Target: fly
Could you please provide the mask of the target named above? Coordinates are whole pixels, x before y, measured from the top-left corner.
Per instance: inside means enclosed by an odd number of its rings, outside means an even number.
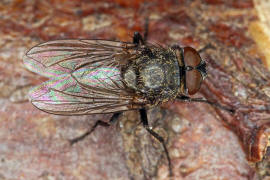
[[[172,175],[172,167],[170,157],[164,139],[149,127],[146,109],[159,105],[165,102],[177,99],[183,101],[205,102],[231,112],[232,110],[202,98],[194,98],[188,97],[199,91],[202,82],[205,78],[207,74],[205,61],[200,57],[199,52],[191,47],[172,46],[167,48],[147,43],[140,34],[136,32],[133,37],[133,42],[126,42],[95,39],[88,40],[84,39],[58,40],[46,42],[38,45],[29,50],[24,57],[24,64],[29,70],[51,79],[32,89],[29,93],[30,101],[39,109],[48,113],[60,115],[83,115],[107,113],[113,113],[109,123],[101,121],[97,121],[91,129],[81,136],[75,139],[71,140],[72,144],[82,139],[89,134],[98,126],[108,126],[113,121],[117,120],[123,111],[134,110],[138,110],[140,114],[142,123],[146,130],[162,144],[168,161],[170,175]]]

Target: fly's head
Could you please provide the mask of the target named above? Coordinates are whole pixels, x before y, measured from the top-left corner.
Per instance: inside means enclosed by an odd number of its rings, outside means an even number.
[[[194,49],[191,47],[186,47],[182,48],[178,47],[172,47],[176,50],[175,51],[179,65],[180,73],[180,80],[181,80],[179,93],[183,94],[184,95],[192,95],[198,92],[201,86],[202,81],[206,78],[207,74],[206,65],[205,61],[200,57],[199,52]]]

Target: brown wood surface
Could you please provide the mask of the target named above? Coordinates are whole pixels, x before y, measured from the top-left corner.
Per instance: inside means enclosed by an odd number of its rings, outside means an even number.
[[[26,70],[22,63],[22,57],[26,50],[39,43],[49,40],[69,38],[99,38],[131,41],[133,32],[138,31],[143,33],[145,20],[149,17],[149,41],[165,45],[178,44],[182,46],[190,46],[199,49],[210,43],[216,48],[206,50],[202,54],[208,65],[208,77],[204,82],[200,91],[195,97],[204,97],[236,110],[234,115],[206,104],[174,102],[165,104],[160,108],[149,110],[149,120],[154,129],[166,139],[173,165],[174,179],[267,179],[269,162],[267,150],[270,120],[270,91],[269,84],[270,74],[265,67],[269,65],[267,47],[267,24],[263,24],[261,17],[267,6],[247,0],[236,1],[232,0],[212,0],[146,1],[142,0],[132,1],[117,0],[113,1],[59,0],[44,1],[40,0],[0,0],[0,179],[150,179],[168,179],[168,166],[162,148],[138,123],[138,114],[134,112],[126,112],[118,123],[108,128],[99,128],[90,136],[73,146],[68,145],[68,139],[76,137],[84,132],[97,120],[108,120],[111,115],[102,115],[71,117],[64,117],[47,114],[36,109],[27,101],[27,92],[31,87],[40,83],[46,79]]]

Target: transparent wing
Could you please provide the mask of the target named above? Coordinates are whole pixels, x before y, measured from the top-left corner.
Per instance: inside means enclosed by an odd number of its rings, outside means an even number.
[[[137,98],[135,103],[135,94],[127,92],[121,79],[120,72],[117,68],[105,67],[91,69],[87,68],[82,68],[69,74],[64,74],[56,77],[34,88],[30,92],[30,100],[36,107],[48,113],[64,115],[78,115],[87,114],[106,113],[110,113],[129,110],[142,108],[146,103],[143,99]]]
[[[101,40],[74,40],[59,40],[46,42],[38,45],[29,50],[23,58],[24,63],[27,68],[31,71],[39,74],[46,77],[54,77],[63,74],[73,72],[73,71],[82,67],[110,66],[117,66],[118,60],[129,59],[136,56],[136,50],[134,49],[135,45],[132,43],[115,41]]]
[[[32,89],[29,94],[31,102],[38,108],[48,113],[64,115],[77,115],[103,113],[109,113],[142,108],[147,102],[125,87],[121,75],[120,65],[127,62],[133,58],[136,58],[139,50],[133,43],[102,40],[58,40],[56,41],[51,41],[35,46],[27,52],[23,59],[26,66],[29,70],[52,79]]]

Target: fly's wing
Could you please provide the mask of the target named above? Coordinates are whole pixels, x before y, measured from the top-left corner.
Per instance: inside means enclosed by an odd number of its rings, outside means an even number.
[[[139,102],[135,102],[134,99],[135,95],[127,92],[121,78],[119,69],[108,67],[100,67],[98,68],[82,68],[72,73],[58,76],[34,88],[30,92],[30,98],[33,104],[38,108],[48,113],[64,115],[80,115],[85,114],[110,113],[141,108],[146,103],[142,100]]]
[[[54,41],[41,44],[31,49],[26,55],[24,62],[29,69],[52,79],[32,89],[29,94],[31,102],[38,108],[48,113],[64,115],[77,115],[103,113],[109,113],[142,108],[147,102],[130,91],[127,90],[122,80],[121,73],[119,66],[119,62],[124,57],[131,59],[136,55],[131,53],[133,44],[119,42],[100,40],[62,40],[58,41]]]
[[[38,45],[29,50],[23,58],[24,63],[27,68],[31,71],[39,74],[46,77],[54,77],[63,74],[69,73],[73,71],[82,67],[91,67],[99,65],[104,66],[115,66],[119,57],[126,57],[130,58],[136,54],[135,46],[133,43],[123,42],[104,40],[74,40],[59,40],[46,42]]]

